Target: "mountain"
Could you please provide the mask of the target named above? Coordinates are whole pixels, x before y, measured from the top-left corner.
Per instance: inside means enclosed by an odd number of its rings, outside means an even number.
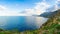
[[[40,34],[43,30],[44,32],[42,33],[49,34],[60,34],[60,8],[59,10],[52,12],[51,15],[47,16],[49,17],[48,21],[41,26],[40,31],[41,31]]]
[[[46,23],[42,24],[42,25],[39,29],[33,30],[28,30],[20,32],[17,30],[16,29],[11,31],[7,30],[4,30],[0,29],[0,34],[60,34],[60,8],[59,10],[52,12],[44,13],[39,16],[46,17],[47,18],[48,17],[49,18]]]
[[[47,18],[49,18],[57,14],[58,13],[60,13],[60,10],[56,10],[58,11],[50,12],[44,12],[43,14],[39,15],[39,16]]]
[[[46,17],[48,17],[49,18],[46,23],[43,24],[39,29],[33,30],[28,30],[21,33],[26,34],[60,34],[60,8],[59,10],[52,12],[44,13],[39,16]]]

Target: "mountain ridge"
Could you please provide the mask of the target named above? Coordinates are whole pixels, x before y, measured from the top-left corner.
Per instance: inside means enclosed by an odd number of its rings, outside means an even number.
[[[43,17],[48,18],[49,18],[57,14],[58,13],[60,13],[60,8],[59,10],[52,12],[45,12],[39,16]]]
[[[28,31],[25,31],[22,33],[27,34],[60,34],[60,8],[59,10],[52,12],[51,17],[48,16],[49,19],[48,19],[46,23],[42,24],[42,26],[38,29],[34,30],[30,31],[32,30]],[[47,16],[46,15],[46,17],[47,17]]]

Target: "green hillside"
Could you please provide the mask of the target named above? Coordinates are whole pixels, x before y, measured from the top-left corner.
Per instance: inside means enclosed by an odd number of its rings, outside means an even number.
[[[0,34],[60,34],[60,10],[58,10],[53,13],[55,14],[51,14],[53,15],[48,19],[48,21],[41,26],[41,28],[34,30],[29,30],[21,32],[20,32],[17,30],[13,30],[11,31],[7,30],[7,31],[0,29]]]
[[[48,19],[48,21],[42,25],[40,29],[35,30],[31,31],[25,31],[24,34],[60,34],[60,10],[58,10],[53,13],[55,14],[51,14],[53,15]]]

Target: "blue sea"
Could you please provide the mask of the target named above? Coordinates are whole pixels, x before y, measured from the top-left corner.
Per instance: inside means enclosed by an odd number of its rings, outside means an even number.
[[[0,28],[2,28],[6,30],[19,29],[17,30],[23,31],[28,30],[32,30],[40,28],[40,26],[48,20],[48,18],[41,17],[29,16],[0,16]]]

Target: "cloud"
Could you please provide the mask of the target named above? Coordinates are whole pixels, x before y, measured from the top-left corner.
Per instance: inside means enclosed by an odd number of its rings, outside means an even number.
[[[60,0],[56,0],[59,1],[60,1]]]
[[[13,11],[6,7],[2,5],[0,5],[0,16],[28,16],[25,14],[23,14],[16,11]]]
[[[60,9],[60,0],[55,0],[53,1],[53,5],[49,3],[45,0],[41,1],[43,2],[34,3],[36,4],[35,7],[31,8],[33,9],[30,8],[26,10],[25,9],[25,13],[27,13],[29,15],[39,15],[43,13],[49,11],[47,12],[51,11],[52,12],[57,10]]]
[[[30,15],[30,16],[34,13],[34,9],[25,9],[25,14]]]
[[[34,8],[36,12],[36,14],[40,15],[41,14],[44,12],[46,12],[46,9],[50,8],[50,4],[49,4],[45,2],[40,2],[35,4],[37,5],[34,7]]]
[[[53,4],[52,7],[48,8],[47,12],[48,11],[49,11],[53,12],[59,9],[60,9],[60,0],[55,0],[54,6]]]
[[[0,6],[0,11],[6,10],[7,8],[1,5]]]
[[[25,10],[25,14],[26,13],[29,15],[39,15],[46,11],[46,8],[47,10],[50,6],[51,5],[46,2],[42,1],[42,2],[35,3],[36,5],[34,8],[30,9],[30,8]]]
[[[54,0],[55,2],[54,1],[52,6],[52,3],[51,5],[49,1],[49,3],[45,0],[42,1],[34,4],[36,5],[32,8],[29,8],[25,9],[22,13],[14,10],[15,11],[13,11],[6,7],[2,5],[0,5],[0,16],[30,16],[35,15],[39,15],[47,11],[54,11],[60,8],[59,5],[60,7],[60,0]],[[18,6],[18,4],[15,5]]]

